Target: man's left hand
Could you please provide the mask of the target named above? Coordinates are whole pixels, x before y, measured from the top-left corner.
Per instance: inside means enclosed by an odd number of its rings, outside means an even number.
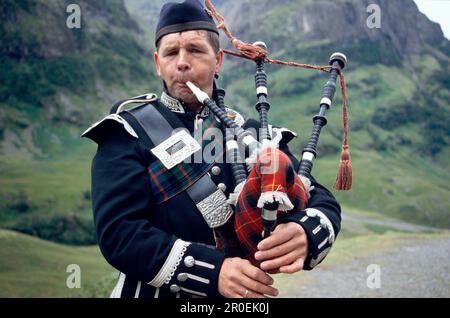
[[[278,225],[268,238],[265,239],[258,244],[258,252],[255,253],[255,259],[261,262],[260,267],[263,271],[268,271],[272,273],[294,273],[302,270],[306,258],[308,254],[308,248],[307,235],[301,226],[293,221],[288,223]]]

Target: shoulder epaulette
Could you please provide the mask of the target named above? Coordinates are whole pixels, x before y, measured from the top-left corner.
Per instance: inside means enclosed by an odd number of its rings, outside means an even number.
[[[126,132],[138,140],[138,135],[132,127],[120,114],[122,112],[129,109],[127,106],[133,105],[137,107],[153,102],[157,100],[157,94],[150,93],[119,101],[112,107],[109,115],[94,124],[83,133],[80,137],[86,137],[94,140],[95,142],[96,131],[101,132],[101,128],[103,123],[113,121],[123,126]]]
[[[153,93],[148,93],[146,94],[145,94],[134,97],[117,102],[111,109],[110,114],[119,114],[123,111],[130,105],[139,106],[134,104],[140,104],[140,105],[149,103],[153,102],[157,100],[157,95]]]

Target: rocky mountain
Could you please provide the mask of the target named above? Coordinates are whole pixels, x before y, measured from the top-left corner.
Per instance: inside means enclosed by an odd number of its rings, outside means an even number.
[[[371,43],[383,43],[390,42],[391,49],[401,57],[427,52],[432,48],[437,48],[445,44],[442,32],[438,24],[429,21],[427,17],[419,12],[414,2],[409,0],[391,1],[384,0],[376,1],[367,0],[347,1],[298,1],[287,0],[274,3],[268,0],[257,0],[235,1],[231,0],[225,3],[222,10],[228,18],[236,32],[244,38],[256,38],[261,35],[270,43],[274,52],[289,47],[288,43],[299,45],[320,41],[338,44],[349,47],[363,41]],[[368,27],[367,20],[372,11],[368,5],[378,5],[380,9],[380,29]],[[362,56],[368,52],[361,52]],[[241,14],[246,11],[250,14]]]
[[[79,128],[92,122],[93,117],[97,117],[104,113],[107,105],[118,99],[128,95],[130,87],[147,85],[155,78],[146,59],[147,53],[138,38],[142,32],[139,26],[129,15],[121,0],[103,1],[79,0],[81,28],[70,28],[66,25],[72,11],[67,12],[70,1],[47,1],[35,0],[13,1],[1,1],[0,8],[1,65],[0,110],[1,135],[4,153],[30,153],[34,155],[44,155],[48,149],[39,141],[46,138],[60,139],[61,132],[52,132],[51,128],[57,125]],[[38,136],[41,131],[47,131],[46,136]]]

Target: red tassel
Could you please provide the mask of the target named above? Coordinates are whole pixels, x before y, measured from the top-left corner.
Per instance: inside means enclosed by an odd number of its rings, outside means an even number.
[[[336,190],[342,190],[347,191],[351,189],[352,185],[352,169],[349,150],[348,149],[348,145],[344,145],[343,150],[341,154],[341,158],[339,167],[338,174],[335,186]]]
[[[352,185],[352,168],[350,160],[350,156],[348,142],[348,119],[346,99],[346,87],[344,74],[343,74],[342,69],[339,74],[340,75],[340,79],[342,99],[343,118],[344,136],[343,149],[341,154],[341,158],[336,182],[335,189],[339,191],[342,190],[347,191],[351,189]]]

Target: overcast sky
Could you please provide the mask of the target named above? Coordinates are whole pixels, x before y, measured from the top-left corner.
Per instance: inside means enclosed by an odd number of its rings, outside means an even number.
[[[429,19],[440,24],[443,32],[447,39],[450,39],[450,0],[415,0],[416,3],[420,11],[426,15]]]

